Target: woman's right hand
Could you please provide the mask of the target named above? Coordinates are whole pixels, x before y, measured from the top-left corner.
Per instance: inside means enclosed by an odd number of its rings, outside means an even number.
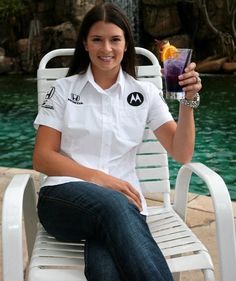
[[[117,178],[98,170],[95,170],[95,171],[91,180],[94,183],[101,186],[115,190],[124,194],[128,199],[131,202],[141,211],[142,211],[142,207],[140,195],[138,191],[128,182]]]

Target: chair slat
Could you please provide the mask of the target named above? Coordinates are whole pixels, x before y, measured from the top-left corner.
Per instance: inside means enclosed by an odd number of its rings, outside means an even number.
[[[42,249],[40,248],[36,250],[35,249],[34,256],[49,257],[57,257],[68,258],[72,258],[83,259],[84,257],[84,251],[78,252],[68,251],[64,251],[56,249]]]
[[[192,233],[190,230],[186,229],[186,227],[182,225],[178,226],[180,227],[176,227],[163,230],[157,232],[155,231],[152,232],[153,236],[162,237],[168,236],[170,235],[179,233],[183,232],[187,232]]]
[[[138,78],[143,77],[149,77],[153,76],[154,77],[161,77],[160,72],[160,66],[158,65],[147,65],[141,66],[143,65],[136,67],[136,74]]]
[[[196,242],[196,238],[192,236],[189,236],[188,234],[187,238],[183,232],[183,235],[181,236],[177,239],[177,235],[176,238],[168,241],[169,240],[162,242],[158,239],[160,238],[156,239],[159,240],[155,242],[157,242],[161,245],[162,249],[172,248],[175,247],[182,246],[186,245],[193,244]]]
[[[149,225],[152,226],[154,224],[158,224],[156,225],[160,226],[160,222],[164,220],[164,221],[169,218],[173,218],[174,217],[176,221],[177,219],[176,220],[176,216],[173,215],[173,212],[162,212],[162,213],[152,216],[151,217],[152,221],[151,219],[151,223],[149,220]]]
[[[156,232],[152,233],[153,237],[155,238],[156,242],[160,243],[169,241],[179,239],[186,238],[190,236],[190,232],[188,231],[181,231],[183,232],[179,232],[163,236],[161,236],[160,237],[159,232]]]
[[[54,257],[48,256],[50,257],[36,256],[32,256],[31,261],[31,266],[33,267],[37,265],[40,265],[40,267],[53,266],[59,267],[64,266],[68,266],[73,267],[71,266],[78,267],[82,266],[84,265],[84,261],[85,260],[76,258]],[[34,262],[35,260],[35,264]]]
[[[166,154],[149,154],[147,155],[137,155],[136,158],[136,167],[142,167],[159,166],[168,166],[168,158]]]
[[[142,154],[153,153],[155,154],[166,153],[166,151],[163,147],[159,142],[144,142],[139,146],[137,154]]]
[[[167,258],[167,261],[168,265],[172,272],[179,272],[186,271],[186,268],[188,268],[188,270],[198,270],[199,268],[202,269],[213,269],[213,265],[209,258],[207,258],[207,254],[205,252],[201,252],[199,253],[195,253],[195,255],[188,255],[187,257],[185,256],[172,257],[171,259]],[[208,280],[212,280],[214,279],[210,279]]]
[[[172,256],[176,255],[189,253],[202,250],[201,244],[199,243],[195,243],[193,244],[189,244],[177,247],[170,248],[164,249],[163,250],[162,245],[159,245],[160,248],[164,256]]]
[[[169,180],[161,180],[157,181],[150,181],[142,182],[140,183],[141,187],[143,193],[146,198],[151,198],[156,199],[160,198],[160,196],[158,193],[169,193],[170,191],[170,184]],[[155,197],[155,196],[159,196],[159,197]]]
[[[84,275],[83,270],[84,272],[83,268],[67,268],[69,267],[63,268],[52,267],[48,268],[38,268],[38,270],[35,266],[33,269],[32,267],[29,276],[29,280],[38,281],[42,281],[40,280],[46,281],[50,281],[54,280],[59,281],[66,281],[64,280],[73,281],[85,281],[87,280]],[[54,276],[55,277],[57,278],[55,280]]]
[[[168,167],[161,167],[159,168],[144,168],[136,169],[137,174],[140,181],[151,180],[161,179],[164,180],[169,179],[169,171]]]
[[[68,68],[47,68],[45,69],[39,69],[37,73],[38,77],[37,79],[38,81],[43,80],[53,80],[67,76]]]
[[[48,250],[52,249],[59,250],[64,250],[74,252],[80,252],[84,250],[84,245],[79,244],[79,242],[76,246],[76,244],[72,245],[68,244],[62,244],[62,242],[51,243],[47,243],[42,240],[36,242],[36,245],[40,245],[40,248],[43,249]]]

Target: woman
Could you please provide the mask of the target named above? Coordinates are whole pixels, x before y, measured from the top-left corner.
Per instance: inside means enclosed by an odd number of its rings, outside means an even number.
[[[127,280],[154,281],[173,280],[165,259],[151,235],[145,220],[147,212],[145,202],[135,172],[135,156],[137,147],[141,140],[146,123],[150,127],[168,152],[176,160],[184,163],[190,161],[194,150],[194,124],[193,109],[187,105],[180,104],[179,120],[176,124],[154,85],[148,82],[143,82],[135,80],[135,54],[133,38],[127,18],[117,7],[111,4],[103,4],[94,7],[86,14],[80,28],[74,56],[67,77],[58,80],[48,93],[35,122],[38,128],[33,159],[34,168],[47,175],[39,194],[38,209],[39,219],[47,231],[61,241],[78,242],[82,239],[86,239],[85,252],[85,275],[88,280],[110,281]],[[184,88],[189,103],[201,88],[201,82],[195,69],[195,63],[191,63],[185,70],[184,74],[179,77],[180,83]]]

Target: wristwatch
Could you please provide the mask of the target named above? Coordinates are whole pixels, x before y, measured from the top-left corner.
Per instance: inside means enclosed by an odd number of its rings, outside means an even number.
[[[194,108],[194,109],[198,107],[200,103],[200,96],[197,92],[196,94],[193,99],[194,100],[189,100],[185,98],[184,99],[180,99],[179,103],[180,101],[180,103],[192,108]]]

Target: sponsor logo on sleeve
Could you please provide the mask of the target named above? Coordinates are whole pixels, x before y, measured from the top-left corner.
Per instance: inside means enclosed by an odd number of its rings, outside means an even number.
[[[46,92],[45,100],[43,102],[42,107],[44,108],[51,109],[53,110],[54,108],[52,104],[51,98],[52,98],[55,92],[55,87],[51,87],[47,93]]]

